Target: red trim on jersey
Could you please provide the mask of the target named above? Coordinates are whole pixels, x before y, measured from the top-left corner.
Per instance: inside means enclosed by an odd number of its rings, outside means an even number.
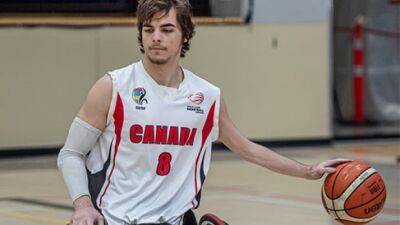
[[[124,113],[123,104],[122,100],[119,94],[117,96],[116,104],[113,116],[114,120],[114,122],[115,142],[114,153],[113,158],[111,171],[109,175],[107,180],[107,184],[103,193],[100,198],[100,202],[99,205],[101,209],[102,204],[102,200],[110,184],[111,177],[113,173],[115,167],[116,161],[116,157],[118,152],[118,148],[121,140],[121,135],[124,117]]]
[[[211,132],[212,128],[214,124],[214,114],[215,106],[216,102],[214,101],[209,111],[204,125],[203,124],[202,133],[202,138],[200,150],[197,156],[195,166],[195,172],[194,176],[195,186],[195,196],[198,192],[197,175],[197,171],[198,163],[200,156],[203,151],[203,148],[206,141],[208,137]],[[192,203],[194,206],[193,202]]]

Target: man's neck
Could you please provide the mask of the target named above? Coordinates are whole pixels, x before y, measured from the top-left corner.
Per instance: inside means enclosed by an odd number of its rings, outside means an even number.
[[[142,61],[145,69],[148,74],[160,85],[170,87],[178,88],[183,79],[183,75],[179,65],[178,62],[169,62],[165,64],[155,64],[145,57],[144,57]]]

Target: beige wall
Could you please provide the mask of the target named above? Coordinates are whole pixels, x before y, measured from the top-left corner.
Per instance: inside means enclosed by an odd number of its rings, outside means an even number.
[[[303,24],[273,24],[245,26],[199,26],[190,51],[182,63],[188,68],[221,87],[231,115],[239,129],[248,137],[265,140],[283,139],[330,138],[328,39],[327,23],[305,23]],[[140,58],[136,36],[137,32],[135,27],[104,27],[85,29],[41,28],[0,28],[0,121],[0,148],[50,146],[62,145],[70,123],[83,101],[91,85],[105,72],[125,65]],[[278,41],[276,47],[272,44],[274,39]]]
[[[84,98],[89,87],[96,78],[96,47],[95,43],[96,37],[94,30],[70,30],[42,28],[38,29],[4,28],[0,30],[0,121],[0,147],[41,146],[49,146],[58,145],[63,142],[70,122]]]

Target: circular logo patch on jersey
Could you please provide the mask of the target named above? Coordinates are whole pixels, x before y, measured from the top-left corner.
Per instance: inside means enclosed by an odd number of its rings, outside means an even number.
[[[146,90],[142,87],[137,87],[135,88],[134,89],[132,95],[133,99],[137,104],[142,105],[144,103],[148,103],[147,99],[145,98],[146,92]]]
[[[189,95],[188,99],[192,102],[198,105],[202,103],[204,100],[204,94],[200,92],[197,92],[199,93]]]

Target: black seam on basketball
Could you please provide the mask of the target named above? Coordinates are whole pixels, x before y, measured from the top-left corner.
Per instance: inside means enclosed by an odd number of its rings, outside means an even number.
[[[347,200],[348,199],[354,194],[355,190],[359,187],[364,183],[371,177],[376,174],[378,173],[376,171],[374,172],[364,179],[356,188],[356,189],[354,189],[346,199],[344,203],[344,205],[346,204]],[[355,207],[352,208],[356,208],[366,204],[366,203],[363,204],[359,206]],[[380,192],[378,196],[381,194]],[[385,190],[384,188],[383,190]],[[373,199],[375,199],[374,197]]]
[[[356,180],[366,171],[372,167],[368,167],[368,168],[359,173],[359,174],[358,176],[354,178],[352,182],[347,185],[349,186],[346,186],[346,189],[345,187],[343,193],[340,193],[340,194],[339,197],[333,199],[335,200],[339,198],[340,198],[340,196],[342,196],[346,190],[350,187],[352,183]],[[359,185],[360,186],[366,179]],[[369,177],[368,175],[367,179]],[[354,192],[353,190],[352,194]],[[374,173],[376,173],[375,171]]]
[[[335,199],[333,198],[334,194],[334,190],[335,184],[337,179],[340,174],[341,171],[345,168],[351,164],[349,164],[344,166],[338,171],[338,172],[333,183],[332,188],[332,194],[331,192],[332,200],[331,198],[332,205],[334,209],[335,210],[333,210],[337,218],[340,218],[338,214],[336,213],[335,209],[335,205],[334,201]]]
[[[324,186],[322,186],[321,191],[321,200],[322,198],[323,205],[326,211],[328,211],[328,209],[325,198],[323,193],[324,193],[325,190],[323,189],[325,189]]]
[[[379,197],[383,192],[383,190],[381,193],[371,200],[366,203],[363,204],[357,207],[354,207],[350,209],[346,209],[346,210],[350,210],[361,207],[369,203]],[[368,218],[364,218],[351,215],[351,217],[359,219],[366,219]],[[382,202],[385,202],[386,198],[386,195],[385,198],[383,199],[384,201]],[[346,213],[348,214],[347,211]]]
[[[346,209],[329,209],[328,207],[328,210],[333,211],[341,211],[352,210],[363,206],[369,203],[379,197],[383,192],[384,191],[387,189],[385,187],[377,196],[365,203],[361,205],[354,207]],[[386,201],[386,197],[385,195],[385,199]],[[353,215],[352,217],[354,217]],[[357,218],[356,216],[355,218]]]
[[[343,219],[335,219],[337,220],[345,222],[347,222],[356,223],[354,221]],[[361,224],[369,223],[372,219],[369,220],[365,222],[361,222]]]

